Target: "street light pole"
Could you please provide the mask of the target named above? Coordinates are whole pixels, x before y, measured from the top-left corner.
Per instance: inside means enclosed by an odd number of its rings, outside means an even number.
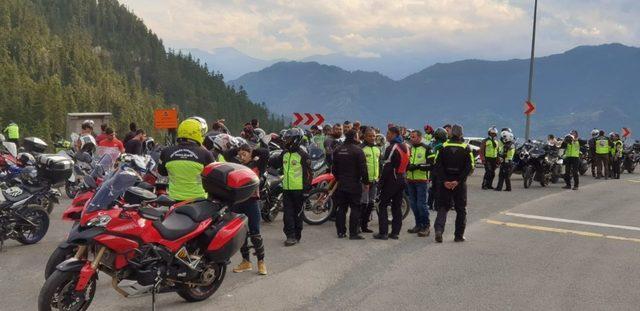
[[[537,15],[537,8],[538,0],[535,0],[534,8],[533,27],[533,31],[531,48],[531,52],[529,73],[528,94],[527,98],[527,102],[531,102],[533,83],[533,77],[535,50],[536,27]],[[531,114],[527,114],[526,117],[525,140],[529,141],[530,137],[530,132]]]

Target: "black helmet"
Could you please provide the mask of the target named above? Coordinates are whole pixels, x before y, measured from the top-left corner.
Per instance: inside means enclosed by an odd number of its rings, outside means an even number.
[[[297,149],[300,145],[303,139],[304,133],[301,129],[297,128],[293,128],[288,130],[284,133],[283,137],[285,148],[285,149],[289,150],[293,150]]]
[[[440,127],[441,128],[437,128],[434,133],[434,139],[439,142],[443,142],[447,140],[448,134],[446,130],[444,128]]]

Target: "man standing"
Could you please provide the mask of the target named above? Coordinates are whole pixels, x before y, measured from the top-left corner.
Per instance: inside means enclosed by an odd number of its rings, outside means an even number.
[[[443,128],[437,128],[434,133],[434,138],[431,145],[431,152],[428,158],[430,164],[434,165],[436,156],[441,149],[443,145],[447,140],[448,135],[447,131]],[[433,205],[437,205],[436,197],[439,192],[435,188],[439,185],[438,181],[437,172],[432,169],[429,174],[429,177],[431,181],[431,186],[429,189],[427,204],[430,210],[439,210]]]
[[[283,177],[282,181],[283,189],[284,226],[283,230],[286,236],[285,246],[292,246],[300,242],[302,229],[302,224],[301,213],[304,201],[304,190],[310,186],[312,175],[309,156],[305,150],[300,147],[304,134],[302,130],[297,128],[293,128],[286,131],[283,136],[284,144],[284,151],[274,166],[276,168],[282,167],[283,171]]]
[[[604,131],[600,129],[599,135],[595,141],[595,148],[596,158],[597,174],[596,179],[599,179],[603,177],[603,169],[604,171],[604,178],[607,179],[609,178],[609,161],[610,147],[610,143],[606,136]]]
[[[137,129],[137,125],[135,122],[131,122],[129,125],[130,132],[127,133],[124,138],[123,141],[125,144],[136,135]]]
[[[6,134],[6,137],[9,142],[11,142],[15,143],[17,149],[18,146],[19,148],[19,128],[17,124],[12,121],[10,121],[9,125],[5,128],[3,132]]]
[[[143,151],[143,143],[146,139],[146,134],[144,130],[140,129],[138,129],[135,136],[128,141],[125,145],[125,153],[127,153],[137,155],[142,155]]]
[[[479,152],[482,163],[484,164],[485,172],[483,179],[482,188],[484,190],[493,189],[493,181],[495,177],[495,172],[497,165],[497,159],[499,146],[499,142],[496,140],[497,134],[497,130],[494,125],[488,131],[488,137],[484,139],[481,145]]]
[[[338,238],[342,238],[346,237],[346,214],[348,209],[350,209],[349,225],[349,239],[354,240],[358,240],[365,239],[358,232],[360,225],[360,203],[364,184],[366,189],[369,183],[369,180],[365,155],[362,149],[357,146],[357,133],[353,128],[344,134],[346,138],[345,143],[337,148],[333,154],[333,160],[332,172],[337,183],[337,189],[334,195],[333,199],[336,206],[336,226]]]
[[[122,154],[125,150],[123,144],[120,140],[116,138],[116,134],[112,128],[108,127],[105,131],[107,135],[107,137],[101,141],[98,145],[98,146],[105,147],[113,147],[118,148],[118,149]]]
[[[400,134],[400,129],[394,126],[388,129],[387,136],[387,140],[390,144],[385,151],[384,164],[380,183],[381,191],[379,208],[378,209],[379,233],[373,235],[374,239],[385,240],[389,238],[394,239],[398,239],[402,223],[402,213],[401,208],[404,191],[406,187],[406,172],[409,162],[409,151]],[[392,220],[392,231],[388,235],[388,206],[391,206]]]
[[[429,125],[428,124],[424,126],[424,135],[423,140],[427,145],[432,143],[434,131],[433,128]]]
[[[361,202],[361,231],[364,233],[371,233],[374,232],[367,227],[373,210],[378,188],[378,181],[380,174],[380,168],[381,150],[376,144],[375,140],[376,136],[375,130],[371,127],[367,127],[364,132],[364,141],[362,145],[362,149],[365,155],[367,168],[369,185],[364,185]]]
[[[422,132],[415,130],[410,133],[410,159],[407,174],[407,187],[409,198],[409,202],[415,218],[415,227],[408,230],[408,233],[417,234],[421,237],[427,237],[430,233],[430,228],[429,213],[427,207],[428,171],[430,168],[427,162],[427,159],[430,153],[430,147],[426,145],[422,142]]]
[[[511,182],[510,178],[512,173],[513,165],[513,159],[515,154],[514,137],[513,132],[505,130],[501,132],[501,146],[499,149],[499,159],[502,159],[500,166],[497,187],[496,185],[495,191],[502,191],[503,184],[506,186],[505,191],[511,191]]]
[[[611,164],[611,177],[614,179],[620,179],[621,163],[622,154],[623,148],[623,143],[620,139],[619,135],[615,132],[610,134],[611,144],[610,143],[611,151],[610,149],[611,156],[610,160]]]
[[[564,157],[563,161],[565,165],[565,173],[564,178],[566,185],[562,188],[567,189],[572,189],[571,184],[571,178],[573,177],[574,184],[573,186],[573,190],[578,190],[579,184],[579,169],[581,164],[580,155],[580,145],[578,139],[578,134],[575,130],[570,134],[566,135],[562,143],[561,148],[565,150]]]
[[[102,132],[98,135],[97,135],[95,139],[97,143],[98,143],[107,137],[106,130],[108,126],[108,124],[104,123],[100,125],[101,131]]]
[[[591,132],[591,139],[588,140],[590,166],[591,166],[592,177],[596,177],[596,151],[595,153],[596,147],[596,140],[599,135],[599,130],[594,128]]]
[[[452,126],[451,139],[445,143],[436,158],[435,169],[439,179],[438,193],[437,197],[438,201],[438,213],[436,221],[434,225],[435,231],[435,241],[442,244],[447,214],[453,204],[456,211],[455,230],[455,237],[454,241],[459,242],[465,241],[464,233],[466,225],[466,215],[467,193],[466,180],[471,171],[472,167],[473,155],[469,147],[464,143],[462,126],[457,124]]]

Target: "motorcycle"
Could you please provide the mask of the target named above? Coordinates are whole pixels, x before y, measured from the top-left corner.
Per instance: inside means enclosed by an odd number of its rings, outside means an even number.
[[[47,279],[40,291],[37,310],[86,310],[90,305],[95,294],[98,270],[110,276],[115,290],[125,297],[136,297],[147,294],[152,294],[152,309],[155,309],[155,297],[156,293],[175,292],[188,302],[202,301],[214,294],[223,282],[229,260],[242,246],[248,231],[246,216],[228,212],[228,207],[248,199],[257,189],[259,181],[252,171],[239,165],[231,163],[212,163],[204,169],[213,172],[202,182],[209,195],[208,200],[185,201],[177,204],[164,196],[158,197],[151,192],[134,186],[140,179],[139,175],[129,169],[122,170],[103,184],[88,204],[79,223],[74,226],[66,242],[78,245],[78,251],[74,257],[61,263]],[[172,205],[167,216],[161,218],[154,209],[144,207],[149,201],[162,205]]]
[[[625,169],[629,173],[633,173],[638,163],[640,163],[640,141],[635,141],[635,144],[625,146],[623,150],[622,159],[622,163],[624,171]]]
[[[519,157],[523,164],[522,175],[523,176],[524,188],[528,188],[532,185],[533,181],[539,182],[542,187],[548,186],[552,179],[558,163],[558,159],[552,155],[549,155],[549,151],[553,148],[542,143],[532,142],[527,142],[520,152]],[[556,172],[556,178],[559,178]]]
[[[260,187],[261,215],[262,219],[266,222],[272,222],[283,209],[282,196],[283,196],[282,179],[278,171],[272,169],[268,169],[261,179]]]

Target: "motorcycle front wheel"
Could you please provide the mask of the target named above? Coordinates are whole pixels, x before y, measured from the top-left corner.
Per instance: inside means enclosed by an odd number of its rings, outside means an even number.
[[[50,256],[45,266],[45,280],[49,278],[56,270],[56,266],[68,259],[72,258],[76,253],[78,248],[74,245],[69,245],[65,247],[58,246]]]
[[[23,219],[16,225],[19,234],[16,238],[17,241],[25,245],[34,244],[40,241],[47,233],[49,225],[49,217],[47,213],[40,209],[27,208],[22,215]]]
[[[533,175],[532,168],[527,166],[524,170],[523,173],[524,188],[527,189],[532,185],[533,181]]]
[[[303,206],[302,215],[301,215],[304,222],[310,225],[321,225],[330,219],[334,209],[333,202],[329,194],[329,190],[325,188],[315,188],[309,192],[305,199]]]
[[[92,301],[95,294],[96,286],[96,276],[92,277],[83,292],[76,292],[75,287],[79,278],[79,273],[75,272],[65,272],[57,270],[46,280],[40,292],[38,299],[38,311],[65,310],[84,311],[88,308]]]

